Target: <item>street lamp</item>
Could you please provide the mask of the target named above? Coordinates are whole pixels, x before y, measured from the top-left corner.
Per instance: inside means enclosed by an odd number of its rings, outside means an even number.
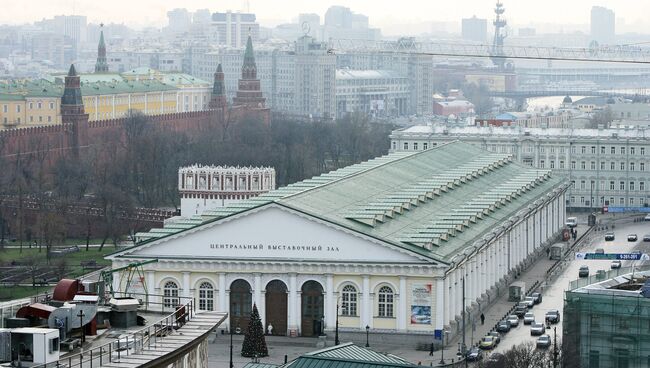
[[[335,336],[335,345],[339,345],[340,344],[339,335],[339,305],[337,300],[336,309],[336,317]]]
[[[441,338],[441,360],[439,363],[440,365],[444,365],[445,364],[444,355],[444,351],[445,333],[447,333],[447,331],[443,329],[442,331]]]
[[[369,325],[366,325],[365,330],[366,328],[366,343],[365,347],[370,347],[369,342],[369,332],[370,328]]]

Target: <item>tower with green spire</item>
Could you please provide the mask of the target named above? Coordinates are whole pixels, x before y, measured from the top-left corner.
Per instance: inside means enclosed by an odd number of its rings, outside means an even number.
[[[106,47],[104,39],[103,30],[103,24],[100,24],[100,38],[98,48],[98,55],[95,67],[95,73],[107,73],[109,69],[106,56]]]
[[[214,75],[214,82],[213,87],[209,104],[209,109],[225,109],[227,104],[226,101],[224,74],[221,64],[218,64],[217,69]]]
[[[88,127],[89,115],[85,113],[81,91],[81,87],[80,78],[77,74],[73,63],[70,67],[68,74],[65,78],[65,86],[63,95],[61,99],[61,115],[62,125],[66,126],[66,130],[68,133],[68,146],[75,157],[79,157],[79,149],[87,144],[88,140]]]
[[[257,72],[251,36],[249,34],[247,41],[242,68],[242,77],[239,79],[237,95],[233,98],[233,106],[245,106],[251,108],[265,108],[265,99],[261,91],[260,81],[257,77]]]

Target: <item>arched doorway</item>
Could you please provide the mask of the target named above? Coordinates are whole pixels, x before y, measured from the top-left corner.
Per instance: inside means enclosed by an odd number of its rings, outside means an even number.
[[[265,296],[266,325],[265,327],[267,332],[269,324],[273,326],[272,334],[282,336],[286,335],[287,329],[287,287],[285,283],[279,280],[273,280],[267,284]]]
[[[241,278],[233,282],[230,287],[230,308],[229,308],[231,327],[237,333],[244,333],[246,330],[249,322],[252,309],[252,298],[251,287],[249,283]]]
[[[313,281],[306,281],[301,288],[301,332],[302,336],[318,336],[322,329],[322,325],[324,318],[324,306],[323,289],[320,283]]]

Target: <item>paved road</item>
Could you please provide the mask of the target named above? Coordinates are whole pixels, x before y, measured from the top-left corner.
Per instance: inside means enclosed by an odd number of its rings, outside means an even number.
[[[590,271],[590,275],[594,275],[599,270],[610,270],[611,260],[580,260],[570,259],[568,265],[552,284],[545,288],[543,292],[543,302],[532,309],[537,321],[544,321],[545,313],[552,309],[558,309],[563,318],[563,301],[564,293],[569,287],[570,282],[577,279],[580,266],[587,265]],[[601,248],[607,253],[628,253],[634,250],[640,250],[645,253],[650,252],[650,242],[642,242],[643,235],[650,232],[650,222],[619,224],[613,231],[615,235],[615,241],[604,241],[604,232],[596,232],[592,234],[592,241],[580,249],[581,252],[595,252],[596,249]],[[493,351],[500,352],[508,350],[513,346],[526,341],[536,342],[536,337],[530,336],[530,327],[521,323],[518,327],[512,330],[502,338],[502,343]],[[627,242],[627,235],[631,233],[637,233],[639,240],[635,242]],[[623,261],[622,266],[627,267],[635,265],[641,265],[643,261]],[[559,341],[561,337],[561,324],[556,324],[557,332]],[[553,337],[553,330],[548,328],[547,333]]]

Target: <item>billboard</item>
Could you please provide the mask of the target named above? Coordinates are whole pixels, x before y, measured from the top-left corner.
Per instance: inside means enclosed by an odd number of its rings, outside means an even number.
[[[411,288],[411,324],[424,324],[429,325],[432,323],[431,314],[432,292],[432,284],[413,284]]]

